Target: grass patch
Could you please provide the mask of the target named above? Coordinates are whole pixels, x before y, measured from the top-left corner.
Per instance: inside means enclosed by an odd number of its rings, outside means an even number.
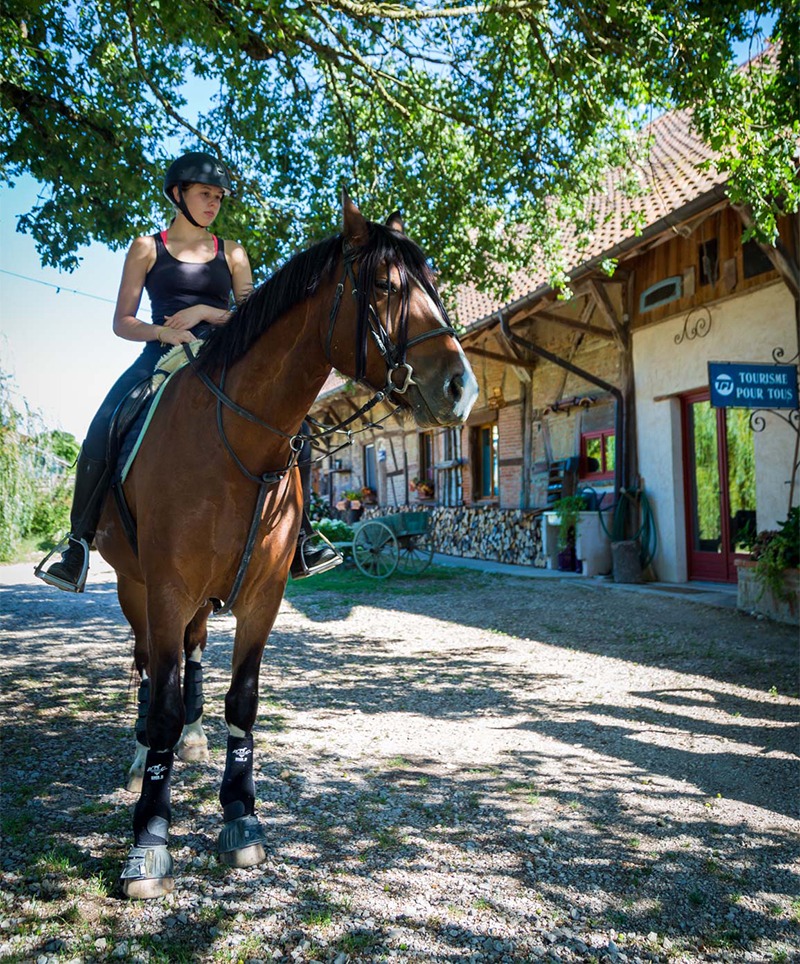
[[[354,597],[375,595],[376,591],[384,595],[437,595],[445,584],[462,586],[465,574],[474,575],[471,570],[432,565],[425,572],[423,577],[403,576],[396,573],[387,580],[374,580],[362,575],[358,569],[340,566],[319,575],[312,580],[289,580],[285,593],[286,599],[301,601],[305,598],[313,599],[317,608],[320,603],[319,597],[327,593],[345,595],[349,603]],[[314,582],[309,586],[304,584]]]

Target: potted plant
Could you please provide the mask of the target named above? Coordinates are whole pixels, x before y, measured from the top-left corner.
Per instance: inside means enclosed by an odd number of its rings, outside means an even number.
[[[336,508],[343,513],[348,524],[352,524],[360,519],[363,512],[363,508],[361,500],[361,490],[345,490],[341,500],[336,503]]]
[[[419,499],[428,499],[433,498],[435,492],[434,483],[425,478],[416,477],[411,480],[409,488],[412,492],[416,492]]]
[[[360,501],[365,505],[373,505],[377,503],[377,493],[375,489],[369,486],[363,486],[360,492]]]
[[[559,547],[568,548],[570,544],[574,545],[576,529],[581,513],[588,508],[587,499],[582,495],[574,495],[564,497],[553,504],[550,508],[559,518]]]
[[[777,530],[762,531],[755,537],[748,560],[737,560],[738,608],[762,613],[780,621],[794,623],[798,621],[798,587],[800,583],[800,507],[793,507],[786,519],[780,523]]]

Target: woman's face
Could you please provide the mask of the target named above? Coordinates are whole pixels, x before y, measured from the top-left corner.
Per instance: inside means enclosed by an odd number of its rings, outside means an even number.
[[[183,197],[189,211],[196,222],[203,227],[208,227],[215,219],[219,212],[224,193],[220,188],[202,183],[191,183],[183,192]],[[173,188],[173,193],[177,195],[177,188]]]

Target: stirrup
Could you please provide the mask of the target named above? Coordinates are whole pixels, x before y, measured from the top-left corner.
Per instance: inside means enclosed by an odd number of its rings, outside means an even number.
[[[69,592],[82,593],[84,589],[89,567],[90,549],[86,540],[82,538],[78,539],[68,533],[34,569],[34,576],[55,587]],[[44,567],[56,553],[64,553],[69,547],[71,543],[78,544],[83,548],[84,558],[82,567],[75,584],[47,572]]]
[[[328,571],[339,565],[344,561],[343,557],[323,533],[317,530],[311,535],[306,535],[297,546],[296,555],[291,568],[291,575],[294,580],[302,579]],[[334,553],[333,557],[313,565],[308,565],[305,552],[307,542],[318,537]],[[299,559],[300,565],[295,572],[295,562]]]

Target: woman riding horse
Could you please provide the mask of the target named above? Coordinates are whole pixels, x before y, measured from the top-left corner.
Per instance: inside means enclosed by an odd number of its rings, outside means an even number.
[[[194,686],[187,672],[181,688],[181,659],[203,653],[211,609],[225,599],[236,620],[231,680],[224,704],[228,736],[226,763],[220,794],[224,823],[218,842],[222,861],[232,866],[250,866],[264,859],[268,838],[257,816],[253,763],[253,729],[257,718],[259,671],[265,644],[279,610],[301,526],[302,496],[297,460],[305,438],[296,431],[333,367],[369,388],[373,398],[359,410],[364,413],[384,401],[410,412],[421,428],[463,423],[477,396],[478,386],[437,292],[430,264],[417,246],[404,236],[398,215],[384,225],[367,222],[345,194],[343,202],[343,233],[301,252],[237,306],[235,324],[214,326],[196,358],[169,381],[124,484],[124,499],[137,530],[136,546],[126,537],[118,502],[106,500],[94,539],[101,554],[117,570],[119,602],[135,634],[134,658],[143,680],[140,704],[141,788],[133,819],[134,839],[121,879],[128,897],[149,898],[166,894],[175,886],[167,842],[171,816],[170,781],[175,747],[181,739],[189,703],[196,713]]]
[[[114,384],[93,420],[79,455],[70,521],[71,528],[60,560],[44,571],[42,563],[35,571],[45,582],[68,591],[83,592],[89,561],[89,552],[114,468],[107,460],[108,434],[113,415],[130,391],[150,378],[164,355],[175,346],[206,337],[212,328],[236,320],[229,309],[231,292],[237,304],[253,289],[250,265],[244,248],[238,243],[219,239],[208,231],[219,212],[224,197],[233,196],[231,178],[225,166],[206,153],[194,152],[181,156],[168,167],[162,191],[177,211],[168,230],[134,240],[127,254],[114,315],[114,331],[120,338],[146,344],[138,359]],[[328,545],[304,544],[313,531],[306,517],[292,571],[296,578],[321,572],[341,562],[341,557]],[[147,290],[152,308],[152,324],[136,319],[143,290]],[[306,503],[310,496],[310,464],[303,480]]]

